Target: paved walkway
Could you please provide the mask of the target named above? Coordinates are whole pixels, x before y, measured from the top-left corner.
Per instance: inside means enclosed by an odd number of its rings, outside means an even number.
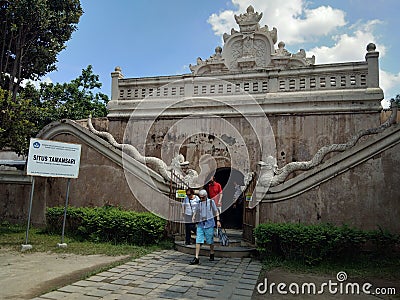
[[[193,256],[170,250],[166,250],[153,253],[77,282],[41,296],[34,299],[78,299],[82,300],[89,299],[206,299],[214,298],[219,299],[251,299],[256,284],[261,270],[261,262],[248,258],[215,258],[215,262],[209,262],[207,257],[200,256],[200,265],[191,266],[189,263]]]

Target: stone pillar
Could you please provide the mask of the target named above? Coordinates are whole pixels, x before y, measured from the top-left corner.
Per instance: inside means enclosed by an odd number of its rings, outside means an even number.
[[[379,88],[379,53],[376,49],[376,45],[372,43],[371,43],[367,45],[367,51],[368,51],[365,57],[368,65],[368,69],[367,86],[369,88]]]
[[[111,91],[111,100],[118,100],[119,96],[119,85],[118,80],[124,78],[124,77],[121,71],[121,68],[117,66],[115,69],[115,71],[111,73],[112,82]]]

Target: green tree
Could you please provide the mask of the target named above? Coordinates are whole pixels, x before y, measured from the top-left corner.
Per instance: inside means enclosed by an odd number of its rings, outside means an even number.
[[[394,100],[398,107],[400,107],[400,94],[397,94],[395,98],[391,100]]]
[[[46,110],[42,115],[44,121],[47,125],[50,121],[65,119],[72,119],[74,120],[87,118],[91,113],[93,117],[103,117],[107,115],[107,110],[106,105],[109,101],[108,96],[99,91],[102,85],[99,81],[99,76],[93,73],[93,69],[92,65],[88,65],[86,69],[82,69],[82,74],[69,83],[62,83],[51,84],[41,83],[40,89],[35,89],[32,85],[28,85],[20,94],[27,99],[32,99],[34,105],[41,107]]]
[[[42,109],[32,104],[31,100],[24,99],[19,97],[14,101],[9,93],[0,88],[0,149],[10,149],[19,154],[26,154],[29,146],[29,137],[36,135],[39,130],[35,120],[40,117]]]
[[[95,117],[103,117],[107,115],[107,110],[106,105],[108,101],[108,96],[99,91],[102,85],[99,81],[99,76],[94,74],[92,66],[90,64],[86,69],[82,69],[82,74],[69,83],[62,83],[50,84],[42,83],[38,90],[31,84],[27,84],[26,87],[22,88],[15,101],[10,98],[4,90],[1,90],[0,97],[0,149],[9,148],[15,151],[19,154],[27,154],[29,146],[29,139],[35,136],[45,126],[53,121],[64,119],[72,119],[74,120],[87,118],[91,114]]]
[[[0,0],[0,18],[1,22],[0,29],[0,86],[5,90],[12,92],[12,100],[15,102],[22,80],[27,79],[35,80],[52,71],[56,70],[57,55],[61,50],[65,48],[65,43],[70,39],[72,34],[76,29],[80,18],[83,13],[79,0]]]

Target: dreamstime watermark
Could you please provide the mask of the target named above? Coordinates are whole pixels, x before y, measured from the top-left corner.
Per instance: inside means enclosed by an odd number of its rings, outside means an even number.
[[[257,292],[262,295],[267,294],[274,294],[285,295],[289,294],[296,295],[319,295],[323,294],[340,295],[396,295],[396,287],[374,287],[371,283],[365,282],[366,283],[347,282],[348,277],[346,272],[341,271],[337,273],[336,280],[328,280],[328,282],[316,283],[311,282],[299,283],[286,283],[282,282],[278,283],[273,282],[269,283],[267,278],[264,279],[264,282],[260,282],[257,286]]]
[[[256,162],[260,160],[265,161],[270,157],[276,155],[275,140],[272,128],[264,111],[255,98],[244,90],[236,90],[236,85],[232,83],[213,78],[203,77],[199,79],[179,80],[160,87],[145,98],[137,101],[126,127],[123,141],[124,145],[133,145],[136,149],[129,148],[129,153],[123,149],[122,154],[125,176],[127,182],[136,199],[148,210],[166,219],[176,222],[184,222],[180,213],[171,214],[171,204],[165,182],[160,179],[160,172],[153,170],[167,170],[163,175],[171,170],[175,159],[182,153],[190,164],[190,168],[195,170],[198,174],[195,188],[199,188],[205,185],[210,177],[216,173],[217,168],[227,167],[245,176],[254,169]],[[135,163],[131,157],[132,153],[142,157],[158,157],[148,164],[148,168],[142,168],[139,174],[133,170]],[[252,205],[257,205],[263,194],[267,192],[269,186],[265,185]],[[233,178],[231,171],[226,186],[233,186],[237,178]],[[228,98],[221,91],[229,87],[231,93]],[[224,209],[229,208],[225,204]]]

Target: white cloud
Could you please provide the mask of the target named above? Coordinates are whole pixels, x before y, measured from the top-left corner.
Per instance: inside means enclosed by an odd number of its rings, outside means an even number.
[[[28,80],[24,80],[21,82],[21,86],[25,87],[28,82],[29,82],[34,85],[36,89],[40,88],[40,83],[51,83],[53,82],[50,77],[45,77],[44,79],[37,81]]]
[[[398,94],[400,94],[400,72],[397,74],[390,73],[383,70],[380,70],[380,84],[381,88],[385,91],[385,99],[389,99],[394,98]]]
[[[236,28],[237,26],[235,22],[234,16],[234,12],[230,10],[225,10],[227,11],[222,12],[219,14],[212,14],[209,18],[207,22],[211,24],[212,28],[216,35],[222,36],[225,33],[229,33],[231,28]]]
[[[278,31],[278,41],[284,41],[288,47],[292,48],[293,44],[301,44],[301,48],[305,48],[308,56],[315,55],[317,64],[356,61],[364,61],[366,52],[366,46],[371,42],[375,43],[381,58],[385,56],[387,50],[385,45],[381,44],[375,32],[376,26],[382,23],[378,20],[372,20],[362,23],[348,24],[345,19],[346,14],[344,11],[327,6],[319,6],[315,8],[310,8],[310,1],[302,0],[283,1],[279,0],[230,0],[237,7],[237,11],[227,10],[210,16],[208,20],[215,34],[222,37],[223,33],[230,33],[231,28],[238,29],[234,16],[245,12],[248,6],[252,5],[256,12],[263,12],[263,17],[260,22],[261,26],[268,25],[271,30],[275,26]],[[385,93],[385,99],[389,99],[400,93],[400,73],[395,74],[380,70],[380,85]],[[314,47],[316,44],[323,45]]]
[[[237,11],[226,10],[218,14],[212,14],[208,20],[212,27],[216,35],[221,35],[226,32],[229,33],[231,28],[238,28],[232,15],[244,13],[250,4],[255,8],[255,11],[263,13],[263,17],[260,22],[260,25],[267,25],[271,28],[276,27],[278,30],[278,40],[283,40],[286,44],[310,41],[316,37],[328,35],[346,24],[345,19],[345,13],[339,9],[335,9],[329,6],[321,6],[314,9],[307,8],[307,1],[301,0],[286,1],[276,0],[264,1],[266,0],[232,0],[233,4],[238,7]]]
[[[355,31],[351,34],[345,34],[334,36],[335,43],[332,47],[322,46],[313,48],[307,51],[308,55],[316,55],[316,63],[328,63],[352,61],[361,61],[365,59],[366,47],[370,42],[374,42],[376,45],[381,57],[385,55],[386,50],[385,46],[376,42],[376,38],[374,35],[374,27],[381,22],[377,20],[372,20],[367,23],[351,26]]]

